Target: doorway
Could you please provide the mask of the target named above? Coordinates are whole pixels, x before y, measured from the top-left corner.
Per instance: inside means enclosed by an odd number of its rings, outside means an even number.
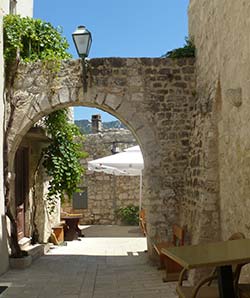
[[[17,150],[15,158],[15,198],[16,214],[17,224],[18,240],[22,239],[25,235],[25,203],[27,197],[28,199],[29,185],[28,179],[29,175],[28,170],[29,169],[28,165],[28,161],[29,151],[27,147],[21,147]]]

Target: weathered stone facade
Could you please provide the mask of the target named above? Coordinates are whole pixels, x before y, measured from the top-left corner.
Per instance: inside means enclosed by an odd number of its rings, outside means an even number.
[[[84,148],[89,155],[86,160],[87,161],[107,156],[112,154],[111,149],[114,142],[119,150],[120,152],[127,148],[134,146],[137,144],[136,140],[132,133],[128,130],[124,129],[109,129],[101,131],[103,132],[86,135],[84,143]]]
[[[120,220],[116,215],[116,210],[122,207],[126,207],[130,204],[137,206],[139,205],[139,186],[140,184],[139,177],[134,177],[118,176],[110,175],[103,173],[87,173],[85,180],[85,185],[87,185],[88,199],[88,205],[86,209],[73,209],[72,202],[68,202],[66,206],[63,206],[63,211],[71,213],[83,214],[83,217],[80,221],[80,223],[85,224],[120,224]]]
[[[4,112],[5,110],[5,98],[4,93],[5,78],[4,68],[3,45],[3,16],[10,13],[14,14],[18,14],[22,16],[33,16],[33,0],[24,0],[12,1],[12,5],[10,5],[10,0],[1,0],[0,5],[0,141],[2,145],[4,142],[4,130],[5,132],[4,120],[6,116]],[[6,223],[5,210],[4,182],[3,180],[4,174],[3,167],[4,169],[3,152],[3,146],[0,146],[0,202],[0,274],[6,271],[9,265],[8,251],[7,242]]]
[[[191,0],[189,11],[189,31],[194,40],[197,50],[196,66],[197,76],[197,92],[192,136],[190,140],[193,148],[190,154],[190,170],[191,174],[189,195],[185,198],[184,204],[185,209],[182,213],[182,222],[187,221],[190,228],[195,221],[197,226],[192,229],[194,242],[218,239],[227,239],[233,232],[240,231],[249,237],[250,233],[250,219],[248,211],[250,193],[249,182],[250,169],[249,156],[250,140],[249,119],[250,109],[248,100],[250,92],[249,86],[250,72],[250,65],[248,61],[250,48],[249,25],[250,3],[246,1],[218,0],[213,1],[199,0]]]
[[[14,114],[14,120],[8,140],[9,144],[9,171],[12,171],[14,153],[24,135],[33,124],[43,116],[56,109],[72,106],[85,106],[96,107],[111,113],[127,125],[134,135],[141,147],[144,159],[144,201],[147,212],[149,239],[157,236],[162,238],[171,237],[171,228],[172,224],[179,221],[179,203],[183,198],[185,186],[184,173],[188,163],[188,156],[190,144],[191,121],[194,104],[195,78],[194,59],[138,58],[130,59],[109,58],[105,59],[93,59],[89,61],[88,82],[88,93],[83,93],[80,61],[67,61],[62,64],[61,70],[56,76],[47,71],[39,63],[20,65],[18,69],[17,77],[14,83],[14,100],[16,104],[16,110]]]
[[[24,237],[31,238],[33,237],[33,233],[36,227],[38,234],[38,240],[41,244],[47,242],[51,234],[51,228],[60,222],[60,208],[55,208],[54,214],[49,214],[46,204],[46,196],[48,189],[49,179],[43,166],[41,157],[43,148],[48,147],[49,140],[44,133],[43,129],[39,127],[34,127],[23,138],[19,148],[25,148],[29,154],[27,159],[22,162],[27,164],[26,174],[28,175],[27,183],[28,184],[22,187],[27,187],[27,195],[23,206],[24,212],[24,225],[23,229]],[[15,184],[15,180],[13,178],[11,185],[11,197],[18,200],[17,196],[16,187],[21,187]],[[16,214],[17,203],[13,201],[11,205],[13,214]],[[14,168],[15,178],[19,175],[20,169]]]
[[[116,176],[103,173],[92,172],[87,170],[79,187],[80,188],[86,187],[87,189],[88,205],[86,209],[74,209],[71,201],[63,205],[63,211],[74,213],[83,214],[83,218],[79,221],[83,224],[116,224],[120,222],[116,215],[116,210],[122,207],[125,207],[130,204],[137,206],[139,205],[140,182],[140,178],[135,176]],[[110,155],[111,155],[112,144],[115,143],[120,150],[136,145],[136,141],[130,130],[120,129],[116,129],[114,130],[104,130],[99,133],[86,135],[86,139],[84,143],[84,150],[89,153],[88,159],[82,160],[82,164],[86,170],[88,161]]]

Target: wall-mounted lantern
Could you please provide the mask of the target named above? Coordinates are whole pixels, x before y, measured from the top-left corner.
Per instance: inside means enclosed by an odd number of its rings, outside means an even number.
[[[84,27],[86,26],[78,26],[78,27],[74,33],[73,31],[72,37],[78,54],[82,61],[83,81],[83,87],[85,93],[87,90],[87,67],[85,59],[88,56],[90,49],[92,41],[91,33]]]

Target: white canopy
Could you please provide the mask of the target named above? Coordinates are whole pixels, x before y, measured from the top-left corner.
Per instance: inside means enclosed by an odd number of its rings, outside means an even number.
[[[136,176],[140,176],[143,169],[144,165],[142,154],[139,146],[135,146],[127,149],[123,152],[108,156],[94,160],[88,162],[88,169],[90,170],[108,173],[109,174],[119,175]]]
[[[140,176],[140,196],[139,207],[141,211],[142,191],[142,171],[144,168],[144,163],[142,154],[139,146],[135,146],[127,149],[123,152],[108,156],[94,160],[88,162],[88,169],[94,171],[100,172],[104,172],[108,174],[118,175],[133,176]]]

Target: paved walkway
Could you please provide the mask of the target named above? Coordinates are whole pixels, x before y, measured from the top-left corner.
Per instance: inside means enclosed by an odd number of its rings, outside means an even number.
[[[17,298],[115,298],[146,298],[150,297],[165,298],[176,298],[175,289],[176,283],[163,283],[161,280],[162,272],[158,271],[156,267],[150,264],[144,251],[146,248],[146,239],[141,235],[136,227],[92,226],[85,226],[85,237],[78,240],[67,242],[67,246],[62,246],[53,248],[44,256],[35,261],[30,268],[23,270],[11,270],[0,277],[0,286],[6,285],[10,287],[2,293],[0,297]]]

